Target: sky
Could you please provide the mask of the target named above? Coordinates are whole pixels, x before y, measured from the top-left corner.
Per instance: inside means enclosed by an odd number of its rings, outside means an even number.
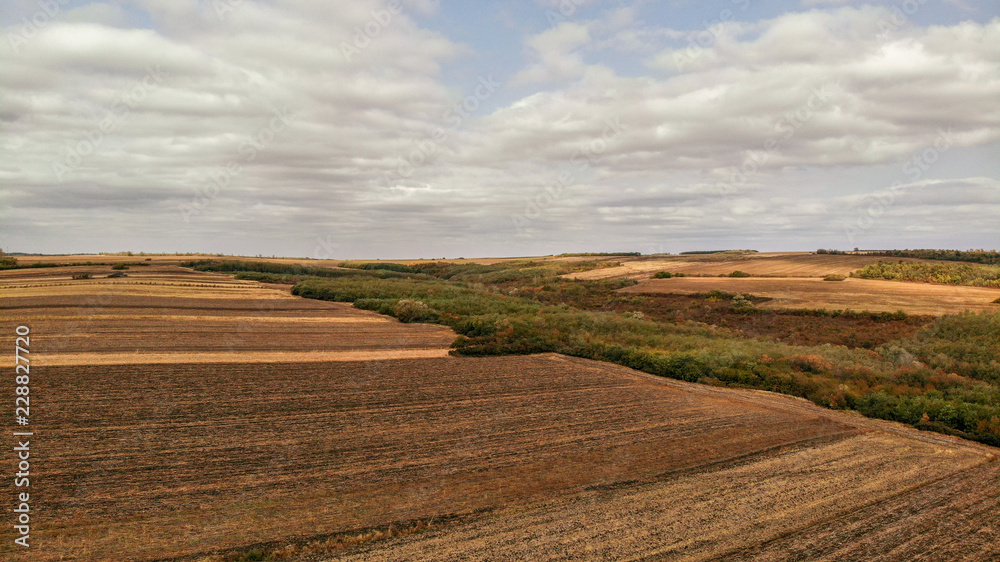
[[[655,253],[738,248],[765,251],[868,248],[1000,248],[1000,4],[993,0],[921,0],[858,2],[847,0],[617,0],[530,0],[483,2],[448,0],[145,0],[100,2],[0,0],[0,248],[18,253],[199,252],[331,259],[520,256],[575,252],[632,251]]]

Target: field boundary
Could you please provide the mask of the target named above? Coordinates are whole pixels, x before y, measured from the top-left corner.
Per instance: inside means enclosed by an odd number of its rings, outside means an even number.
[[[450,349],[446,348],[416,348],[408,349],[341,351],[274,351],[192,352],[150,352],[146,351],[133,353],[61,353],[40,355],[33,364],[42,367],[94,365],[140,365],[163,364],[227,364],[308,363],[392,360],[399,359],[420,359],[448,357]],[[14,365],[9,359],[2,359],[0,363],[0,368],[8,368]]]

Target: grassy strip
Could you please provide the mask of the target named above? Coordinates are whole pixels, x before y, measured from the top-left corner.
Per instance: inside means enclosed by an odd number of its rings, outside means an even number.
[[[879,255],[889,257],[905,257],[936,260],[970,262],[984,264],[1000,264],[1000,252],[993,250],[987,250],[983,249],[963,251],[954,250],[917,249],[913,250],[905,249],[907,250],[895,250],[873,253],[869,253],[869,255]]]
[[[985,287],[1000,287],[1000,266],[984,265],[968,263],[948,263],[896,262],[880,261],[851,273],[852,277],[871,279],[881,279],[938,283]]]
[[[213,272],[236,273],[244,278],[269,282],[284,282],[284,280],[299,280],[306,277],[323,277],[327,278],[348,277],[359,277],[400,278],[413,276],[394,271],[382,269],[370,272],[352,268],[334,268],[265,262],[234,260],[195,260],[180,263],[181,267],[187,267],[200,271]]]
[[[359,263],[343,262],[338,265],[343,268],[348,268],[364,270],[383,270],[400,272],[405,273],[417,273],[411,266],[403,264],[387,262]]]
[[[7,263],[6,265],[0,265],[0,270],[15,269],[28,269],[49,268],[73,266],[114,266],[119,264],[108,262],[96,262],[88,261],[86,262],[61,263],[51,262],[38,262],[30,264]],[[148,263],[130,263],[129,266],[148,266]]]

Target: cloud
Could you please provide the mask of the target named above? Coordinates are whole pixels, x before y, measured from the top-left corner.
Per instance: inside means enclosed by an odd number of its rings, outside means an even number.
[[[377,0],[336,4],[305,0],[229,3],[221,13],[206,1],[144,0],[133,4],[148,25],[135,25],[136,12],[94,3],[54,19],[0,60],[0,244],[27,250],[193,250],[311,255],[319,240],[336,242],[343,257],[431,255],[505,255],[570,250],[682,245],[747,239],[818,248],[823,237],[844,240],[844,226],[864,212],[867,199],[901,182],[894,204],[863,234],[876,242],[899,226],[902,241],[919,241],[930,234],[904,229],[915,217],[956,239],[996,238],[996,149],[1000,134],[1000,20],[931,26],[906,23],[884,30],[890,10],[871,6],[816,9],[698,30],[679,30],[643,19],[642,6],[617,7],[599,21],[575,17],[506,46],[513,73],[491,77],[501,86],[459,119],[454,103],[472,95],[492,69],[470,68],[469,49],[426,24],[447,7],[430,1],[404,2],[398,14]],[[20,32],[16,22],[3,35]]]
[[[515,76],[511,82],[515,85],[542,82],[559,81],[576,78],[582,74],[585,67],[582,57],[578,51],[591,41],[589,27],[577,23],[565,22],[527,39],[525,43],[532,53],[537,62]]]

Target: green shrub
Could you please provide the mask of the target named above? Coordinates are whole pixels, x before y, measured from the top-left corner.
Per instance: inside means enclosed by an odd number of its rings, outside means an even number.
[[[393,316],[405,323],[420,322],[437,322],[439,318],[438,314],[430,309],[428,305],[420,301],[416,301],[407,299],[404,299],[397,302],[392,309]]]
[[[695,294],[691,296],[696,296],[701,297],[714,302],[722,300],[731,300],[736,297],[736,294],[721,290],[714,289],[707,293]]]
[[[339,267],[364,270],[382,270],[399,272],[404,273],[416,273],[416,271],[413,267],[408,265],[388,262],[356,263],[344,262],[339,264]]]
[[[752,276],[748,273],[744,272],[740,270],[736,270],[727,275],[729,276],[727,277],[736,278],[741,278],[750,277]]]
[[[113,265],[112,264],[112,269],[115,270],[127,270],[128,268],[127,264],[123,263],[117,263]]]
[[[668,279],[673,277],[674,275],[670,272],[664,271],[663,271],[655,273],[652,277],[652,278],[657,279]]]
[[[912,250],[895,250],[879,252],[868,252],[871,254],[889,257],[907,257],[933,260],[956,261],[987,264],[1000,264],[1000,252],[995,250],[975,249],[966,251],[952,250],[918,249]]]
[[[18,263],[17,259],[12,256],[8,255],[1,250],[0,251],[0,269],[12,269],[17,267]]]
[[[913,354],[922,362],[930,366],[971,378],[985,381],[995,384],[1000,384],[1000,313],[973,313],[968,312],[957,315],[943,316],[916,334],[913,338],[901,342],[901,346]]]
[[[243,272],[238,272],[233,276],[237,279],[257,281],[266,283],[289,284],[300,280],[305,276],[300,276],[284,274],[266,273],[247,271]]]
[[[823,280],[826,281],[842,281],[846,280],[846,276],[838,274],[829,274],[825,276],[824,275]]]
[[[745,311],[749,309],[752,309],[754,305],[751,299],[753,297],[749,295],[745,296],[741,294],[736,294],[732,300],[732,304],[733,308],[737,311]]]
[[[925,282],[988,287],[1000,287],[1000,265],[983,265],[971,263],[945,263],[907,262],[902,261],[896,262],[880,261],[850,273],[852,277],[906,281]]]
[[[235,260],[195,260],[180,263],[182,267],[188,267],[200,271],[207,271],[231,273],[244,272],[250,272],[276,274],[333,278],[343,277],[382,278],[407,278],[414,277],[414,275],[383,269],[366,271],[355,268],[351,269],[305,266],[297,264],[283,264],[267,262],[259,262]]]

